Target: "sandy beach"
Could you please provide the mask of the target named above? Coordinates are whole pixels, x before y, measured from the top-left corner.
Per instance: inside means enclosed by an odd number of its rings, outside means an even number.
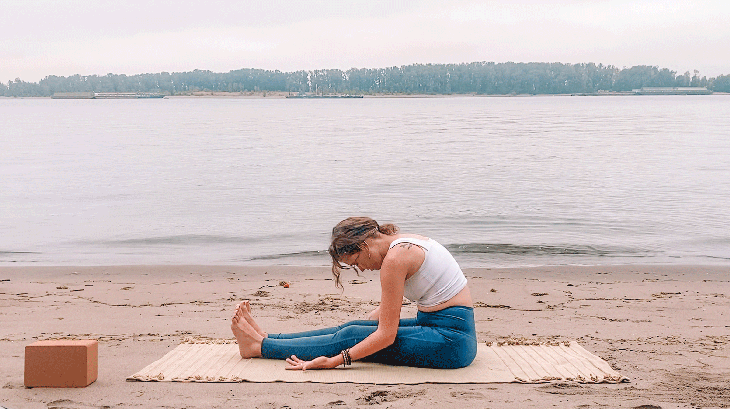
[[[206,384],[125,382],[125,378],[157,359],[187,338],[232,338],[229,319],[238,301],[250,299],[254,315],[267,332],[289,332],[339,324],[350,319],[361,318],[378,303],[379,291],[376,273],[345,277],[345,292],[335,289],[328,267],[154,266],[115,266],[111,267],[0,267],[0,406],[10,408],[256,408],[365,407],[377,405],[395,408],[437,406],[444,408],[510,408],[523,407],[596,408],[725,408],[730,407],[730,267],[706,266],[645,266],[549,267],[510,269],[464,269],[474,297],[479,342],[519,339],[534,341],[574,340],[603,359],[632,382],[620,384],[581,385],[576,383],[451,385],[257,384]],[[99,378],[94,384],[82,389],[26,389],[23,385],[24,347],[34,341],[62,338],[99,340]],[[415,315],[414,305],[404,305],[403,316]],[[279,285],[283,280],[290,283],[289,288]]]

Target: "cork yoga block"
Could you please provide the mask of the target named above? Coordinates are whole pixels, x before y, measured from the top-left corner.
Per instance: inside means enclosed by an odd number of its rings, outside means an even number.
[[[25,347],[25,362],[24,383],[27,388],[40,387],[85,387],[97,380],[98,370],[98,342],[94,340],[54,340],[50,341],[38,341]]]

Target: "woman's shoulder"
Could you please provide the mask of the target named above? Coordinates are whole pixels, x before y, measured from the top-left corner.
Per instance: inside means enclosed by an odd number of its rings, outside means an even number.
[[[425,244],[428,238],[424,236],[412,235],[399,235],[400,237],[393,241],[383,262],[390,267],[395,267],[406,270],[409,276],[416,272],[424,262],[426,249]]]

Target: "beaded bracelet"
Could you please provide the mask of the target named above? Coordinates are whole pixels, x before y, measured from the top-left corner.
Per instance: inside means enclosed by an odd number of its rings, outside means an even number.
[[[347,366],[352,364],[352,360],[349,351],[349,349],[345,349],[341,351],[341,354],[343,358],[343,366]]]

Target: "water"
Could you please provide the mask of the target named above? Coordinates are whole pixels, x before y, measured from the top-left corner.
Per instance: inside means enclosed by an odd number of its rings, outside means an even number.
[[[0,265],[226,264],[283,264],[326,265],[329,234],[335,223],[350,215],[369,215],[381,222],[395,222],[405,231],[429,235],[448,247],[463,266],[508,266],[588,264],[730,264],[730,96],[483,98],[479,97],[324,100],[176,98],[160,100],[98,100],[0,99]]]

